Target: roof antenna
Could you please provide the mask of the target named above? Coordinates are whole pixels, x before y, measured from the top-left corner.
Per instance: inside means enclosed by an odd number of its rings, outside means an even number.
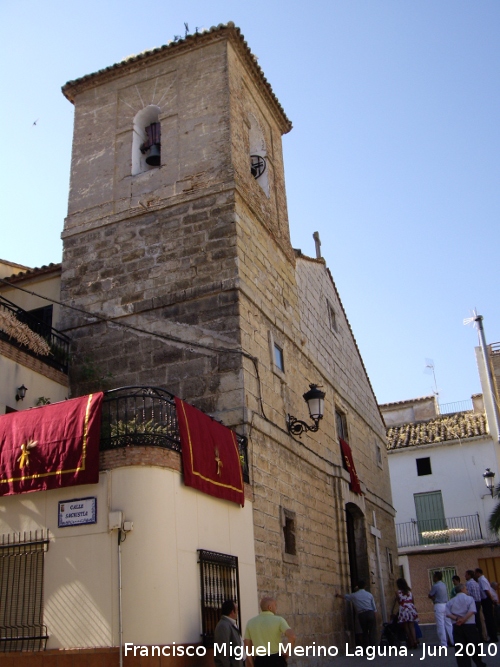
[[[424,372],[427,374],[432,374],[434,381],[434,387],[433,392],[437,400],[439,399],[439,394],[435,372],[435,366],[433,360],[426,358],[425,361],[425,365]]]
[[[313,238],[315,243],[316,258],[320,259],[322,258],[321,253],[321,243],[319,235],[319,232],[315,231],[313,234]]]
[[[184,22],[185,30],[185,37],[187,37],[189,33],[189,27],[187,22]]]

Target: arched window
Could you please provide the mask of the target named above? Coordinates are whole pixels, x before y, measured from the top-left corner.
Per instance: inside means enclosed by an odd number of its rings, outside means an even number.
[[[134,175],[145,172],[160,166],[161,162],[161,126],[159,120],[160,108],[155,105],[149,105],[137,113],[134,119],[132,149],[132,175]]]
[[[256,118],[250,113],[249,118],[250,127],[249,134],[250,158],[250,168],[252,176],[255,178],[266,194],[269,198],[269,186],[267,156],[266,146],[263,134]]]

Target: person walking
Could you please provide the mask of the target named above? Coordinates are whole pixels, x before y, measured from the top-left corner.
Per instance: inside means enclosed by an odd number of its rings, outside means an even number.
[[[487,578],[485,577],[481,568],[476,568],[474,572],[476,580],[480,587],[481,591],[481,606],[485,621],[486,628],[490,642],[497,642],[498,638],[494,614],[494,607],[492,591],[490,584]]]
[[[428,597],[433,601],[437,632],[439,640],[441,646],[448,647],[448,642],[453,646],[453,630],[450,618],[445,615],[446,604],[448,601],[448,595],[446,586],[442,581],[442,574],[439,570],[433,573],[433,580],[434,584],[429,592]]]
[[[221,611],[221,617],[214,631],[214,642],[218,647],[217,651],[214,650],[214,662],[217,667],[244,667],[245,662],[244,653],[244,648],[240,630],[237,625],[238,613],[238,608],[236,603],[232,600],[227,600],[222,604]]]
[[[286,667],[286,658],[284,654],[280,654],[279,646],[284,634],[291,648],[295,645],[296,637],[294,632],[283,617],[277,615],[277,601],[271,597],[264,597],[260,604],[261,611],[259,615],[250,619],[246,626],[244,643],[247,650],[247,667]],[[267,654],[262,656],[255,654],[258,647],[264,647]]]
[[[418,615],[411,590],[404,578],[399,578],[396,583],[398,589],[396,593],[396,600],[399,604],[398,621],[403,626],[407,640],[408,648],[417,648],[418,646],[415,629],[415,622],[418,622]]]
[[[486,663],[483,662],[480,656],[481,650],[480,644],[481,638],[474,621],[476,610],[475,602],[472,597],[466,594],[466,584],[459,584],[457,593],[446,605],[445,611],[446,615],[453,623],[453,636],[455,645],[461,643],[462,649],[456,657],[458,667],[471,667],[471,659],[469,646],[473,645],[475,648],[473,652],[472,659],[477,667],[484,667]]]
[[[475,621],[480,637],[483,638],[483,630],[481,618],[481,590],[479,585],[475,579],[473,570],[467,570],[465,574],[467,593],[470,596],[474,599],[476,608]]]
[[[352,603],[358,618],[361,629],[363,647],[375,645],[376,643],[375,633],[376,629],[376,621],[375,612],[377,611],[373,595],[365,589],[366,584],[364,580],[358,581],[357,590],[353,593],[342,595],[336,592],[336,597],[343,598]]]

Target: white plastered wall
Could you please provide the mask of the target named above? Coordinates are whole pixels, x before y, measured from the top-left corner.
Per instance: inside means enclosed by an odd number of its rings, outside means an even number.
[[[388,457],[394,507],[397,513],[396,524],[403,523],[416,519],[414,494],[441,490],[443,501],[445,517],[457,517],[479,514],[483,535],[486,536],[486,528],[494,503],[486,488],[482,475],[486,467],[490,467],[498,477],[499,473],[496,462],[495,444],[488,436],[483,439],[428,446],[415,447],[391,451]],[[430,457],[432,474],[417,476],[416,459]]]
[[[123,624],[125,642],[155,644],[199,642],[201,638],[200,581],[197,549],[201,548],[237,556],[239,561],[242,624],[258,612],[252,513],[252,504],[247,502],[243,509],[231,502],[216,499],[184,486],[179,472],[164,468],[140,466],[120,468],[101,474],[98,484],[0,498],[0,534],[44,528],[50,531],[51,541],[45,557],[44,607],[49,636],[48,648],[64,648],[118,645],[117,531],[108,532],[108,510],[122,510],[124,519],[133,521],[134,527],[122,545]],[[85,526],[57,528],[58,501],[97,496],[97,523]]]
[[[37,401],[41,397],[48,398],[53,403],[65,400],[69,394],[69,388],[9,359],[0,355],[0,415],[4,414],[7,406],[17,410],[23,410],[35,406]],[[24,400],[16,401],[17,388],[23,385],[28,388]]]

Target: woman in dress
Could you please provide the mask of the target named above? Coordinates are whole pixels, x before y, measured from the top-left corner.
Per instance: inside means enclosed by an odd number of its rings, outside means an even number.
[[[396,600],[399,604],[398,623],[402,624],[406,635],[409,648],[416,648],[418,644],[415,631],[415,621],[418,621],[418,614],[414,604],[413,596],[407,583],[404,578],[400,578],[396,581],[398,588],[396,595]]]

